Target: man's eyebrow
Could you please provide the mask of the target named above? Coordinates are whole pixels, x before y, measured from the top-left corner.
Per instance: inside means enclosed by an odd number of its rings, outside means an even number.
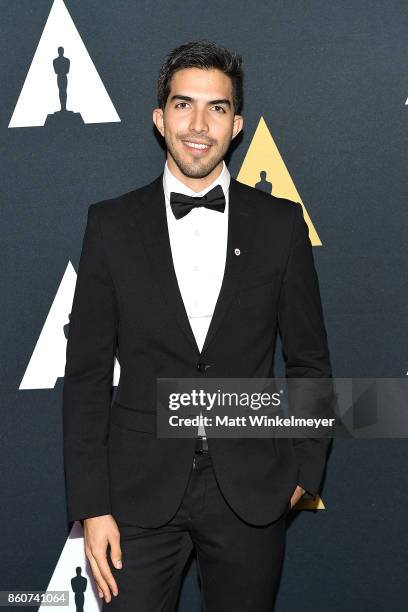
[[[170,102],[171,102],[178,99],[178,100],[189,101],[187,102],[192,102],[195,100],[191,97],[177,94],[171,97]],[[231,102],[227,99],[217,99],[215,100],[209,101],[208,104],[224,104],[228,106],[229,107],[231,107]]]

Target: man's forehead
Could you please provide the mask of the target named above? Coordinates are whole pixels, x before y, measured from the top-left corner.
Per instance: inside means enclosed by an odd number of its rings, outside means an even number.
[[[188,68],[177,71],[173,76],[171,80],[171,94],[187,95],[193,97],[211,97],[227,97],[231,95],[231,79],[221,71],[217,69],[210,69]]]

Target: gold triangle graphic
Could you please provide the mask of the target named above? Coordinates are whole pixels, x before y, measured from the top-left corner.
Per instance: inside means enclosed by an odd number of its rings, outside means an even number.
[[[300,499],[299,502],[295,505],[293,509],[300,510],[324,510],[325,506],[320,496],[317,496],[315,500]]]
[[[274,196],[288,199],[293,201],[300,202],[303,208],[304,218],[308,226],[310,241],[313,246],[321,246],[322,244],[314,226],[308,214],[286,166],[282,158],[270,132],[262,116],[261,117],[237,177],[238,181],[253,187],[258,183],[262,182],[261,171],[265,172],[265,180],[272,184],[272,192]]]

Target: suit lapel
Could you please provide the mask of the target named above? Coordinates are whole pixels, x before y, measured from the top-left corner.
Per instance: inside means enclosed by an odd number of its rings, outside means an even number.
[[[229,192],[229,208],[227,249],[225,271],[220,291],[201,354],[205,352],[219,329],[222,321],[242,281],[242,274],[247,263],[247,256],[253,235],[252,230],[253,217],[251,207],[243,196],[240,183],[231,176]]]
[[[199,356],[204,354],[219,328],[223,318],[226,313],[236,291],[240,287],[241,273],[245,266],[252,235],[252,225],[253,219],[250,206],[243,195],[240,183],[231,177],[229,192],[228,223],[228,233],[226,262],[222,284],[216,305],[201,353],[198,347],[191,327],[178,284],[173,262],[165,208],[165,199],[162,180],[163,173],[147,186],[144,196],[144,201],[134,208],[142,239],[152,266],[153,273],[163,293],[166,306],[172,310],[180,327]]]

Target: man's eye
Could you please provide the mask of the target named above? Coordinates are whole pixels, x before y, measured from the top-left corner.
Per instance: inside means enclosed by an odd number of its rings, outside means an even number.
[[[180,105],[187,105],[187,102],[178,102],[180,103],[176,104],[176,108],[180,107]]]
[[[222,111],[220,112],[225,113],[225,109],[221,106],[219,106],[217,105],[212,108],[217,109],[217,113],[218,112]]]

